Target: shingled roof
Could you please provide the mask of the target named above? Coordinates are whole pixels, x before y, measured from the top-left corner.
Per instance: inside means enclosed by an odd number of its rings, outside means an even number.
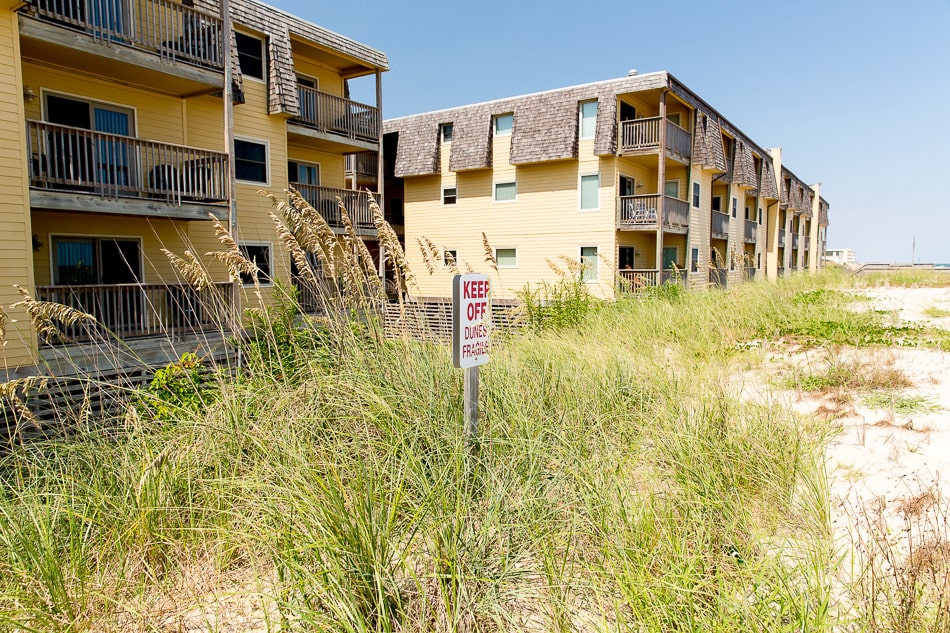
[[[237,25],[251,29],[267,36],[268,72],[268,113],[273,114],[281,113],[297,116],[299,112],[291,40],[293,36],[345,55],[369,67],[383,71],[389,70],[388,59],[384,53],[276,8],[254,0],[231,0],[230,4],[232,21]],[[242,78],[237,58],[236,47],[232,45],[231,62],[237,101],[243,101]],[[215,15],[221,15],[220,0],[196,0],[195,6]]]
[[[743,186],[754,188],[758,188],[758,180],[755,170],[754,161],[751,149],[744,141],[740,140],[736,144],[732,182],[734,185]]]
[[[696,110],[692,156],[692,160],[696,165],[711,169],[726,171],[727,165],[722,140],[721,128],[716,117],[711,117],[706,113]]]
[[[514,165],[577,158],[578,104],[582,101],[598,99],[598,113],[594,149],[595,155],[610,155],[616,152],[616,95],[663,87],[666,83],[666,73],[659,72],[588,84],[388,120],[384,122],[384,133],[399,132],[395,176],[404,177],[436,174],[440,171],[439,146],[439,124],[453,123],[453,133],[449,168],[454,171],[491,168],[492,118],[496,114],[513,113],[510,162]]]
[[[759,192],[759,196],[764,199],[778,200],[780,196],[776,180],[773,166],[771,160],[763,160],[762,162]]]

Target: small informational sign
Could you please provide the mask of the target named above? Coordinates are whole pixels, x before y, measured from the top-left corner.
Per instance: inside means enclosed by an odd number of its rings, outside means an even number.
[[[487,363],[489,358],[491,320],[490,289],[489,278],[486,274],[468,273],[454,276],[453,281],[452,349],[454,367],[463,369],[474,367]]]

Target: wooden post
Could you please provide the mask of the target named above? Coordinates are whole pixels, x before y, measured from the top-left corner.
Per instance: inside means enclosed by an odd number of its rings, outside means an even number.
[[[377,68],[375,72],[376,88],[376,105],[378,112],[378,140],[377,163],[377,177],[376,190],[380,212],[385,220],[385,206],[386,202],[384,197],[385,191],[384,157],[383,148],[382,103],[382,88],[381,71]],[[379,243],[379,275],[385,291],[386,278],[385,269],[385,248],[380,240]]]
[[[657,280],[657,285],[661,285],[663,273],[663,263],[662,259],[663,245],[663,225],[665,213],[665,185],[666,139],[667,115],[666,102],[667,90],[665,89],[661,92],[659,106],[660,118],[658,168],[658,188],[659,198],[657,208],[656,258]]]
[[[471,446],[476,447],[478,438],[478,411],[479,389],[479,366],[474,366],[463,370],[464,381],[463,390],[463,405],[465,432],[466,440]]]
[[[222,95],[224,114],[224,122],[225,150],[228,156],[228,229],[231,237],[236,243],[238,240],[238,221],[236,197],[236,173],[234,147],[233,88],[233,74],[231,52],[233,36],[233,25],[230,12],[230,0],[221,0],[221,11],[223,35],[224,85]],[[241,287],[240,278],[233,280],[232,318],[234,330],[241,329]]]

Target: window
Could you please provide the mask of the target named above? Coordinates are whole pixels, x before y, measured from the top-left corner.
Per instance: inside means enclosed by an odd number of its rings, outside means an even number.
[[[263,40],[255,37],[238,32],[234,33],[238,57],[239,65],[242,75],[246,77],[253,77],[262,80],[264,79],[264,70],[265,62]]]
[[[514,201],[516,198],[517,190],[517,186],[516,182],[508,182],[504,183],[495,183],[494,200],[497,202]]]
[[[234,144],[234,155],[236,179],[240,181],[244,181],[267,184],[269,182],[267,164],[267,145],[264,143],[235,139]]]
[[[455,205],[457,201],[457,187],[452,187],[450,188],[442,188],[442,205]]]
[[[580,249],[581,275],[581,279],[584,283],[598,280],[598,247],[594,246],[582,246]]]
[[[509,113],[508,114],[496,115],[494,118],[494,132],[495,136],[507,136],[511,135],[513,126],[513,114]]]
[[[700,194],[701,192],[700,183],[693,183],[693,196],[692,205],[695,209],[700,207]]]
[[[315,186],[320,186],[320,168],[318,164],[312,164],[295,161],[288,161],[288,179],[291,184],[299,184]]]
[[[600,178],[598,173],[593,175],[584,175],[580,177],[580,210],[594,210],[599,209],[599,196]]]
[[[681,114],[677,112],[675,113],[667,113],[667,120],[672,123],[676,125],[681,127]]]
[[[696,248],[691,249],[690,270],[692,272],[698,272],[699,268],[699,250],[700,249]]]
[[[760,269],[761,269],[761,253],[758,253],[757,256],[757,268]]]
[[[272,267],[271,252],[271,247],[270,243],[241,242],[239,245],[241,252],[246,258],[257,266],[258,270],[258,280],[261,285],[269,285],[272,283],[271,274]],[[252,277],[242,272],[241,277],[241,281],[243,285],[252,285],[253,281]]]
[[[54,235],[51,239],[52,271],[53,283],[59,285],[136,283],[142,280],[141,247],[139,238],[108,238],[65,236],[59,237]]]
[[[497,248],[494,253],[496,265],[499,268],[515,268],[517,265],[517,248]]]
[[[444,249],[443,252],[443,267],[450,268],[456,267],[458,262],[457,251],[456,249]]]
[[[675,198],[679,198],[679,189],[680,181],[677,179],[673,180],[669,180],[665,181],[664,186],[664,195]]]
[[[717,212],[722,212],[722,196],[713,196],[711,202],[711,207],[712,211]]]
[[[737,198],[733,197],[732,200],[732,216],[733,218],[737,218]]]
[[[747,221],[752,219],[751,214],[751,209],[749,206],[745,206],[744,213],[745,211],[745,216],[744,216]]]
[[[441,124],[440,129],[441,139],[442,143],[451,143],[453,136],[453,124],[451,123]]]
[[[763,222],[763,212],[762,207],[758,208],[758,223],[760,226]]]
[[[579,135],[581,139],[589,139],[595,137],[596,127],[596,122],[598,105],[598,101],[587,101],[580,104],[580,130]]]

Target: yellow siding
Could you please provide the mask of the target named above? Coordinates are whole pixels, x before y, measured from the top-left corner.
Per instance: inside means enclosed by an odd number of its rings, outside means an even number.
[[[451,206],[442,206],[441,191],[444,182],[451,182],[447,159],[443,161],[443,175],[405,179],[407,256],[417,278],[418,288],[413,293],[422,296],[448,296],[451,291],[451,272],[438,262],[434,274],[428,272],[416,239],[428,238],[439,249],[457,249],[460,267],[491,273],[496,280],[495,297],[510,298],[528,283],[556,280],[548,261],[564,266],[558,258],[578,259],[580,246],[598,246],[600,258],[598,282],[590,284],[592,291],[603,296],[611,296],[615,263],[615,174],[612,157],[602,159],[593,155],[593,141],[580,141],[580,159],[514,166],[509,163],[510,138],[502,137],[493,140],[493,169],[456,173],[455,178],[459,192],[458,204]],[[579,211],[579,179],[581,174],[600,173],[599,210]],[[496,274],[485,261],[482,231],[493,248],[517,248],[517,267],[501,268]],[[517,199],[513,202],[494,202],[494,183],[517,181]]]
[[[319,145],[304,145],[295,143],[288,146],[288,159],[319,165],[320,177],[320,185],[325,187],[340,188],[345,188],[345,180],[344,176],[345,162],[343,155],[329,152],[320,148]],[[275,165],[271,169],[280,167]]]
[[[708,283],[708,270],[710,265],[711,223],[711,206],[713,193],[712,172],[696,168],[691,171],[691,176],[687,196],[690,206],[689,250],[698,249],[698,271],[688,271],[687,281],[690,287],[695,289],[706,288]],[[700,183],[700,208],[693,207],[693,183]],[[691,254],[688,252],[686,262],[690,261]]]
[[[7,5],[0,9],[0,55],[7,61],[0,66],[0,241],[0,303],[15,322],[6,324],[5,344],[2,348],[3,363],[8,369],[35,364],[35,336],[30,327],[28,317],[23,310],[13,310],[8,307],[21,298],[11,285],[19,284],[31,291],[33,275],[31,254],[33,229],[30,222],[28,176],[23,158],[26,154],[24,119],[23,83],[21,78],[18,28],[16,15]]]
[[[338,72],[316,61],[308,59],[295,55],[294,64],[295,71],[298,75],[302,75],[311,78],[316,79],[318,83],[317,89],[326,93],[338,96],[344,96],[343,80]]]

